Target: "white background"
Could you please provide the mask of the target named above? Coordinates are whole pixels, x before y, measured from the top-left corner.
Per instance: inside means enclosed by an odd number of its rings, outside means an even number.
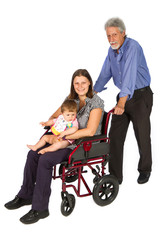
[[[47,239],[51,238],[66,239],[128,239],[153,239],[153,235],[159,238],[160,195],[159,180],[160,171],[159,154],[159,136],[160,132],[159,121],[159,102],[160,96],[159,73],[159,41],[160,37],[159,26],[160,21],[158,0],[147,1],[143,0],[139,1],[117,0],[113,1],[101,0],[62,0],[56,1],[52,0],[1,0],[0,5],[0,96],[1,154],[0,177],[0,220],[1,236],[6,239]],[[150,71],[152,80],[151,86],[154,93],[154,105],[151,118],[152,131],[153,170],[149,183],[142,185],[137,185],[137,179],[138,175],[137,166],[139,155],[131,124],[128,132],[125,146],[124,159],[124,181],[120,188],[117,198],[110,206],[100,207],[94,203],[92,197],[82,198],[76,198],[76,205],[72,214],[67,218],[62,215],[60,211],[61,195],[61,180],[52,181],[52,194],[50,200],[50,217],[29,226],[23,225],[18,219],[30,210],[29,206],[13,211],[8,211],[3,207],[4,203],[12,199],[19,190],[22,182],[23,170],[28,150],[26,144],[34,144],[43,132],[38,122],[47,120],[60,105],[70,90],[70,83],[73,72],[79,68],[86,68],[90,73],[95,84],[109,47],[104,29],[104,24],[108,18],[117,16],[123,19],[126,25],[128,36],[135,39],[142,45]],[[118,91],[110,80],[107,91],[99,94],[105,101],[105,108],[107,112],[115,105],[115,97]]]

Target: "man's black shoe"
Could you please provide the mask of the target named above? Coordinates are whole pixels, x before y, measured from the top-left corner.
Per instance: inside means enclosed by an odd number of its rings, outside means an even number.
[[[119,185],[121,185],[122,184],[122,180],[118,180]]]
[[[23,206],[32,204],[32,200],[24,199],[17,196],[11,201],[10,201],[4,205],[6,208],[10,210],[17,209]]]
[[[142,173],[144,172],[140,173],[140,174],[137,180],[138,183],[141,184],[148,182],[150,175],[150,173]]]
[[[27,214],[20,218],[20,221],[25,224],[31,224],[36,222],[41,219],[45,218],[49,216],[49,211],[47,210],[42,211],[30,210]]]

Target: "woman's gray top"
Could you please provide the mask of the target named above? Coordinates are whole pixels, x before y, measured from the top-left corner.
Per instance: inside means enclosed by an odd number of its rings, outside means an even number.
[[[102,109],[102,114],[100,122],[96,132],[95,135],[97,135],[101,134],[102,123],[103,119],[104,111],[104,101],[96,94],[94,94],[92,98],[88,98],[88,96],[85,100],[85,104],[86,103],[79,111],[79,107],[80,101],[81,100],[77,99],[75,101],[77,104],[77,118],[79,125],[79,129],[82,129],[87,127],[87,124],[89,119],[90,113],[93,109],[100,108]],[[77,146],[74,144],[69,146],[67,147],[73,149]]]
[[[93,98],[88,98],[88,96],[85,100],[85,106],[83,106],[79,111],[79,105],[80,101],[79,99],[75,100],[77,104],[78,111],[77,112],[77,118],[79,125],[79,129],[82,129],[87,127],[87,124],[89,119],[90,113],[93,109],[100,108],[102,109],[102,116],[99,125],[95,134],[96,135],[97,135],[101,134],[102,122],[104,111],[104,101],[96,94],[94,94]]]

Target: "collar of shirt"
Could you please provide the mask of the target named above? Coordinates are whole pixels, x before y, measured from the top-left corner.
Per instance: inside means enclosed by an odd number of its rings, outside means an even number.
[[[117,50],[113,50],[115,55],[116,58],[117,56],[117,61],[120,61],[123,55],[123,51],[124,53],[126,46],[127,48],[128,38],[126,37],[122,45],[119,49],[119,53],[117,53]]]

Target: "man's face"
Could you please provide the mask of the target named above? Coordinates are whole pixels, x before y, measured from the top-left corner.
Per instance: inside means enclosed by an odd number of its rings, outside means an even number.
[[[108,40],[113,50],[118,50],[122,45],[124,41],[125,33],[125,31],[124,31],[121,33],[118,27],[107,27],[106,31]]]

